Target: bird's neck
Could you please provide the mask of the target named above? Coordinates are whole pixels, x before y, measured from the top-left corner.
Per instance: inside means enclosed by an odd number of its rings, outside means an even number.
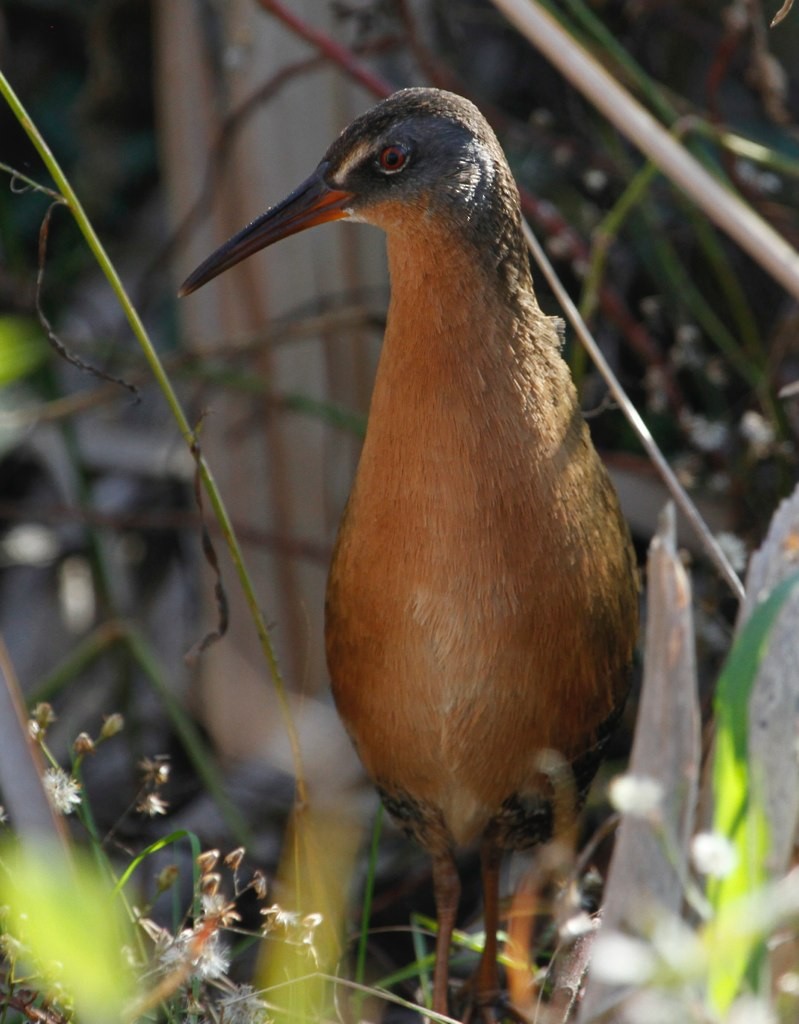
[[[389,249],[392,295],[385,339],[375,383],[366,437],[338,546],[339,567],[355,556],[365,560],[383,586],[395,588],[375,600],[392,606],[391,616],[401,619],[418,595],[433,594],[450,610],[465,600],[465,616],[502,614],[535,584],[556,603],[559,582],[539,580],[552,559],[574,564],[574,550],[584,550],[585,517],[602,516],[603,502],[590,500],[602,490],[604,478],[586,430],[553,322],[539,311],[529,281],[519,294],[508,296],[455,239],[426,234],[424,252],[408,250],[412,240],[391,239]]]
[[[391,285],[391,300],[384,345],[372,400],[370,432],[385,431],[385,440],[406,438],[462,451],[471,443],[483,449],[493,443],[500,454],[512,459],[515,444],[548,448],[559,445],[573,423],[578,402],[553,321],[542,313],[534,297],[527,264],[520,264],[510,276],[506,269],[494,272],[444,228],[426,231],[423,244],[401,234],[389,237],[388,250]]]

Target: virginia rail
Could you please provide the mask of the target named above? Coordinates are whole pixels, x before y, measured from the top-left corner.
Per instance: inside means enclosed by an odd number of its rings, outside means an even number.
[[[447,1013],[449,949],[461,890],[453,851],[480,843],[487,942],[475,978],[475,1003],[483,1008],[498,998],[497,943],[500,851],[546,840],[553,827],[553,803],[565,787],[578,805],[597,767],[602,748],[624,704],[637,628],[637,580],[633,550],[612,484],[591,442],[562,352],[558,321],[543,314],[535,297],[522,229],[518,191],[496,136],[474,105],[458,96],[431,88],[401,90],[357,119],[335,140],[310,178],[210,256],[182,285],[184,296],[264,246],[317,224],[344,218],[376,225],[386,231],[392,297],[358,473],[341,523],[329,577],[326,607],[326,656],[337,708],[388,810],[431,854],[438,926],[432,1009]]]

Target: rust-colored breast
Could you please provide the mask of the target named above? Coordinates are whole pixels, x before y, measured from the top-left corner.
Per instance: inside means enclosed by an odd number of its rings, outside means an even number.
[[[326,630],[328,662],[337,706],[370,775],[392,802],[421,808],[417,818],[443,823],[419,837],[428,844],[469,842],[484,831],[506,801],[540,791],[546,751],[555,751],[570,763],[585,754],[626,694],[626,677],[636,633],[636,582],[629,537],[607,475],[591,444],[551,324],[530,300],[507,306],[442,231],[439,247],[427,236],[424,251],[411,251],[409,240],[390,246],[393,298],[361,462],[337,543],[329,581]],[[442,260],[448,259],[450,288],[432,287]]]

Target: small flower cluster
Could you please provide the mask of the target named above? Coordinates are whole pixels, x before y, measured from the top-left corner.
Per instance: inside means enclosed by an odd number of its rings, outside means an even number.
[[[176,988],[191,982],[215,981],[225,976],[230,964],[230,954],[225,945],[216,919],[203,916],[190,928],[184,928],[176,936],[149,919],[142,919],[139,924],[154,943],[158,971],[164,974],[173,976]]]
[[[155,817],[159,815],[165,815],[168,809],[168,801],[162,796],[160,792],[169,780],[171,771],[168,757],[159,754],[155,758],[143,757],[138,766],[142,776],[142,784],[135,800],[135,811],[149,817]]]
[[[71,772],[67,772],[56,761],[46,742],[47,732],[58,718],[48,702],[40,702],[34,708],[28,723],[29,736],[40,748],[49,763],[42,776],[42,783],[51,805],[58,814],[70,815],[80,807],[82,802],[81,785],[78,776],[83,759],[88,755],[93,755],[100,744],[118,734],[124,727],[124,721],[121,715],[115,714],[106,717],[95,740],[84,731],[78,735],[72,745],[73,763]],[[5,814],[0,807],[0,822],[5,821]]]
[[[288,911],[275,904],[269,907],[261,910],[264,921],[262,928],[264,933],[280,930],[282,940],[294,945],[305,947],[316,963],[317,960],[315,946],[316,931],[323,920],[322,914],[314,913],[303,915],[293,911]]]
[[[82,800],[80,783],[68,774],[60,766],[51,766],[45,770],[42,781],[49,800],[54,810],[63,815],[69,815],[80,805]]]
[[[229,978],[233,946],[229,939],[230,933],[249,934],[253,940],[266,935],[302,948],[308,954],[310,971],[318,962],[315,944],[322,915],[285,909],[272,901],[267,906],[268,888],[263,872],[256,870],[242,878],[245,850],[239,847],[223,857],[218,850],[207,850],[197,858],[194,916],[172,931],[148,916],[150,904],[134,912],[137,925],[152,944],[147,954],[140,944],[128,946],[122,951],[129,967],[138,976],[142,994],[131,1008],[131,1016],[143,1016],[159,1005],[171,1005],[181,1017],[187,1012],[203,1024],[269,1024],[269,1008],[260,993]],[[15,964],[24,964],[27,986],[24,990],[15,980],[0,988],[2,1004],[41,1024],[66,1024],[72,1011],[69,991],[55,991],[52,975],[39,967],[26,943],[24,930],[8,930],[0,907],[0,959],[13,977]],[[80,771],[83,760],[94,755],[99,745],[119,733],[125,727],[121,715],[110,715],[94,736],[82,731],[72,745],[72,768],[60,767],[48,746],[48,732],[57,720],[52,706],[41,702],[31,713],[28,732],[48,763],[42,777],[52,805],[59,814],[83,814],[84,795]],[[170,778],[170,763],[164,756],[149,756],[139,762],[141,785],[129,808],[149,817],[166,813],[168,805],[162,794]],[[237,903],[247,892],[261,904],[260,925],[250,933],[244,933]],[[175,885],[181,875],[177,865],[167,864],[155,875],[152,902]],[[0,824],[5,821],[5,812],[0,806]]]
[[[150,918],[140,916],[138,924],[154,945],[148,964],[136,965],[160,977],[154,990],[160,1002],[175,995],[191,999],[193,1006],[207,1024],[265,1024],[270,1019],[266,1003],[248,986],[235,984],[228,976],[231,960],[230,946],[225,937],[227,931],[243,932],[236,902],[246,893],[251,891],[260,902],[267,899],[267,883],[262,871],[255,870],[244,883],[240,877],[245,851],[240,847],[222,857],[219,850],[206,850],[197,859],[200,912],[194,920],[174,934]],[[318,914],[297,914],[273,904],[261,910],[263,921],[259,934],[279,933],[280,940],[305,947],[315,960],[314,935],[323,917]],[[165,876],[174,881],[174,873],[165,868],[158,877],[157,888],[161,892]]]

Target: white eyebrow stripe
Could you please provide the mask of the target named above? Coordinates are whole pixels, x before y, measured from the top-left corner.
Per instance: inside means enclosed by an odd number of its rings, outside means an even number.
[[[372,148],[373,143],[365,140],[357,144],[349,153],[340,165],[332,179],[333,183],[338,186],[343,185],[344,181],[351,170],[354,166],[360,163]]]

